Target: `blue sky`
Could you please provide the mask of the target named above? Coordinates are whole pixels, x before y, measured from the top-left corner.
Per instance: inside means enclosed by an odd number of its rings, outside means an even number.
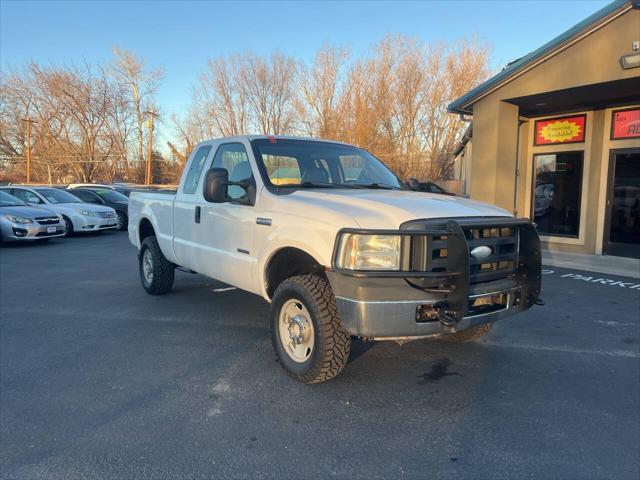
[[[403,33],[426,41],[449,40],[474,34],[493,46],[492,66],[496,68],[536,48],[608,3],[604,1],[486,1],[338,2],[241,2],[173,1],[139,2],[107,1],[37,2],[0,0],[0,64],[4,70],[31,59],[45,63],[70,63],[75,61],[106,62],[111,60],[111,47],[118,46],[132,50],[145,57],[150,65],[163,65],[167,73],[157,98],[164,113],[185,111],[189,103],[191,86],[210,57],[251,49],[259,53],[269,53],[276,50],[308,60],[323,42],[348,46],[355,55],[363,53],[386,33]]]

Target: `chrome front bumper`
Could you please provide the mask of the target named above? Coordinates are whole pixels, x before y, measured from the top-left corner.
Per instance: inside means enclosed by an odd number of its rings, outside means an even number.
[[[4,241],[16,241],[37,240],[45,238],[59,237],[65,235],[65,225],[63,221],[55,224],[45,225],[41,225],[37,223],[25,224],[19,224],[6,221],[0,222],[0,227],[2,230],[2,237]]]
[[[475,312],[471,312],[453,325],[446,325],[440,321],[436,314],[430,316],[429,312],[436,312],[439,301],[432,299],[420,301],[411,300],[407,301],[394,301],[358,300],[336,296],[336,303],[343,326],[350,334],[361,337],[366,337],[378,339],[402,337],[419,337],[436,335],[455,332],[479,325],[493,322],[524,310],[520,295],[520,289],[516,287],[512,289],[475,294],[469,297],[470,305],[475,302],[498,297],[504,298],[504,303],[485,310],[479,309]]]
[[[75,233],[86,232],[92,232],[109,229],[113,229],[117,228],[117,216],[110,217],[106,218],[104,217],[84,216],[78,215],[72,218],[72,221]]]

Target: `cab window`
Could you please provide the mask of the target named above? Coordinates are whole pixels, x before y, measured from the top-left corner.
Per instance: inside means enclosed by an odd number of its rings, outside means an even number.
[[[212,168],[222,168],[227,170],[229,181],[236,181],[249,180],[253,178],[252,172],[246,150],[243,144],[239,143],[222,144],[218,149],[212,163]],[[245,199],[247,193],[246,190],[238,186],[229,186],[228,191],[229,198],[233,201],[239,201]]]
[[[189,170],[183,186],[183,193],[188,194],[192,194],[196,192],[203,167],[212,147],[209,145],[201,147],[196,151],[190,164]]]

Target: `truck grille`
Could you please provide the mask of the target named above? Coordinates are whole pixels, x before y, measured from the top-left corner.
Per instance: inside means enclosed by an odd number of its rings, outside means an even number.
[[[60,221],[58,217],[56,216],[57,217],[50,216],[52,217],[36,217],[35,220],[41,225],[47,225],[58,224]]]
[[[471,283],[478,283],[508,277],[514,273],[517,260],[517,245],[518,241],[517,230],[512,227],[494,227],[490,228],[463,228],[469,246],[470,256],[470,277]],[[484,258],[476,258],[471,253],[475,248],[485,246],[491,249],[490,255]]]
[[[509,277],[513,275],[517,267],[518,244],[519,240],[517,225],[504,225],[504,219],[499,224],[491,225],[491,219],[481,219],[461,220],[456,219],[463,231],[468,246],[469,262],[469,279],[471,284],[486,282]],[[448,239],[446,235],[416,235],[406,239],[405,246],[408,242],[408,253],[405,267],[408,271],[417,272],[445,273],[449,270]],[[443,227],[436,222],[426,221],[407,222],[401,229],[418,229],[423,230]]]

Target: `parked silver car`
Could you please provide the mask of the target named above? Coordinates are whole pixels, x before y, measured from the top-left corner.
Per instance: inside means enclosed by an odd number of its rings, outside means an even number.
[[[65,224],[61,216],[46,208],[29,206],[24,202],[17,198],[5,192],[0,191],[0,243],[14,241],[37,240],[41,240],[65,235]]]
[[[95,205],[84,202],[75,196],[63,190],[50,187],[40,187],[11,185],[0,187],[0,190],[4,191],[33,206],[44,206],[62,216],[66,225],[67,233],[96,231],[117,228],[117,216],[115,210],[109,207]]]

